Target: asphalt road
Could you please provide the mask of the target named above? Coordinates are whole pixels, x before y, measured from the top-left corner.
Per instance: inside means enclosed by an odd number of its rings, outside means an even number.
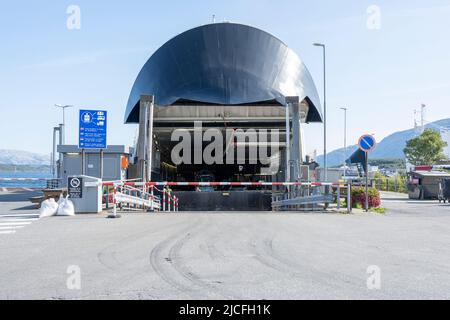
[[[201,213],[159,214],[128,213],[118,220],[108,220],[102,215],[83,215],[70,218],[51,218],[34,221],[12,234],[0,235],[0,299],[7,299],[415,299],[450,299],[450,205],[441,205],[436,202],[412,202],[396,194],[385,195],[384,206],[389,209],[388,215],[366,214],[282,213]],[[27,207],[27,202],[0,202],[0,215],[36,213]],[[377,266],[380,271],[380,289],[368,290],[367,283],[369,266]],[[68,271],[80,270],[80,290],[73,289],[73,277]]]

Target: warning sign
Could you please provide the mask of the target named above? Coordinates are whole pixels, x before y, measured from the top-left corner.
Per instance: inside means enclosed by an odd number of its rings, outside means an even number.
[[[68,180],[68,192],[69,198],[76,199],[81,199],[82,197],[82,187],[83,183],[82,178],[73,177],[69,177]]]

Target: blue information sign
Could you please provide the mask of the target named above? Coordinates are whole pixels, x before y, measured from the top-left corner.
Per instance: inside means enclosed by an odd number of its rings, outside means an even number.
[[[366,134],[361,137],[359,141],[359,147],[362,151],[366,152],[370,152],[371,151],[375,148],[376,144],[376,142],[375,138],[371,135]]]
[[[80,110],[79,117],[79,149],[107,149],[107,111],[89,110]]]

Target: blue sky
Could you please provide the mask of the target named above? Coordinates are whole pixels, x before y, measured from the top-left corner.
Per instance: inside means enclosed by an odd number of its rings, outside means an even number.
[[[450,1],[427,0],[399,1],[290,1],[251,0],[229,1],[118,1],[52,0],[30,1],[2,1],[0,15],[0,149],[17,149],[45,153],[51,153],[52,127],[61,121],[61,114],[52,106],[56,103],[71,104],[77,107],[67,112],[67,142],[77,144],[77,113],[79,109],[100,108],[109,111],[109,144],[132,144],[137,126],[123,124],[124,111],[130,89],[140,69],[153,52],[172,37],[188,29],[211,22],[212,14],[216,14],[216,21],[227,21],[253,25],[274,34],[290,46],[307,65],[322,96],[322,66],[320,49],[312,46],[313,41],[327,43],[328,57],[328,86],[329,150],[343,146],[343,114],[339,107],[349,107],[349,143],[355,143],[362,133],[374,133],[379,140],[395,131],[411,128],[413,124],[413,110],[424,103],[428,106],[426,120],[431,121],[450,117]],[[320,155],[322,148],[322,125],[314,124],[306,127],[307,151],[312,152],[315,148]],[[81,30],[68,30],[66,26],[68,16],[66,12],[68,5],[78,5],[81,10]],[[376,4],[381,10],[381,28],[373,31],[367,28],[368,8]]]

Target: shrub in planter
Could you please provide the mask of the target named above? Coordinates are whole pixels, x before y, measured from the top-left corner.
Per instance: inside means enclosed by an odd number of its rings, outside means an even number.
[[[365,206],[365,188],[361,187],[353,187],[352,190],[352,205],[355,209],[355,207],[360,207],[364,208]],[[380,194],[378,190],[374,188],[369,188],[369,208],[376,208],[380,207],[381,203]]]

